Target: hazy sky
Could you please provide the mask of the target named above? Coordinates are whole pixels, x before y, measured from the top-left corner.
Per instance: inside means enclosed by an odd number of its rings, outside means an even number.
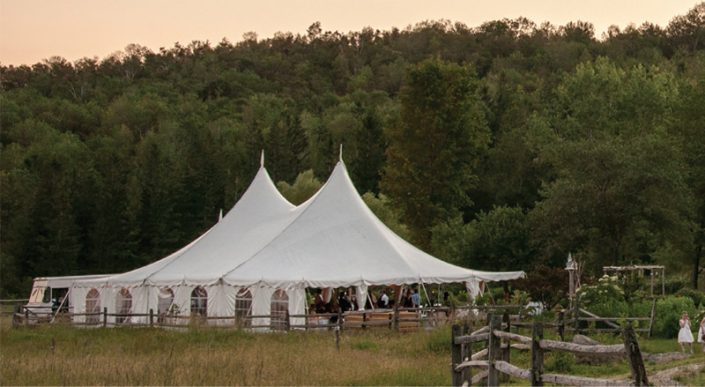
[[[160,47],[172,47],[176,41],[187,44],[194,40],[220,42],[224,37],[234,43],[241,40],[243,33],[253,31],[261,38],[271,37],[277,30],[303,34],[313,22],[320,21],[324,30],[347,32],[358,31],[367,26],[382,30],[394,27],[402,28],[421,21],[444,19],[462,22],[473,28],[485,21],[523,16],[537,23],[548,21],[558,26],[570,21],[581,20],[594,23],[598,37],[612,24],[624,27],[630,23],[640,24],[648,21],[664,26],[675,16],[684,14],[696,4],[697,0],[482,0],[345,0],[248,0],[202,0],[198,1],[174,0],[0,0],[0,63],[5,65],[32,64],[55,55],[74,61],[83,57],[106,57],[133,42],[157,51]]]

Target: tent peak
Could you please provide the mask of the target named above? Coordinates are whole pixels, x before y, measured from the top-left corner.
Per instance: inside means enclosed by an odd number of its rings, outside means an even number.
[[[263,167],[264,167],[264,151],[262,148],[261,152],[260,161],[260,166]]]
[[[342,162],[343,162],[343,156],[342,158],[343,150],[343,145],[341,142],[340,146],[339,157],[339,161]]]

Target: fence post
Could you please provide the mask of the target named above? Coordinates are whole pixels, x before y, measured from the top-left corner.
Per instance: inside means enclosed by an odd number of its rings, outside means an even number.
[[[558,333],[560,337],[561,341],[565,341],[564,335],[565,329],[565,314],[564,310],[559,311],[558,322]]]
[[[452,326],[451,345],[451,366],[452,386],[462,386],[463,382],[461,372],[456,370],[456,366],[463,361],[462,356],[462,345],[455,342],[456,337],[462,336],[461,326],[455,324]]]
[[[543,338],[543,325],[539,322],[534,322],[532,329],[531,364],[531,386],[543,386],[542,378],[543,368],[543,351],[540,346],[540,342]]]
[[[104,307],[103,310],[103,326],[104,328],[107,327],[107,307]]]
[[[488,386],[499,386],[499,373],[495,366],[495,361],[499,360],[501,356],[501,339],[494,335],[494,330],[499,330],[501,327],[501,323],[500,316],[494,315],[490,315],[489,333],[488,356],[489,369],[488,367]]]
[[[154,323],[154,313],[152,308],[150,308],[149,311],[149,326],[152,327],[153,327]]]
[[[626,327],[623,332],[626,354],[630,364],[632,378],[635,386],[648,386],[648,380],[638,342],[637,338],[632,326],[631,322],[628,322]]]
[[[366,323],[367,319],[367,313],[363,312],[362,317],[362,329],[366,329],[367,327]]]
[[[573,314],[575,327],[574,330],[574,334],[578,334],[580,333],[579,320],[579,307],[578,296],[576,295],[574,303],[574,307]]]
[[[468,343],[463,346],[462,357],[463,361],[468,360],[472,360],[473,350],[473,343]],[[472,379],[472,368],[468,366],[463,374],[463,379],[468,381],[468,385],[471,385]],[[463,326],[463,334],[469,334],[473,332],[472,323],[466,320]]]
[[[510,356],[511,342],[508,340],[503,340],[499,339],[500,343],[505,342],[506,348],[501,344],[502,350],[502,359],[508,363],[510,363]],[[505,310],[502,317],[503,325],[500,329],[507,332],[511,332],[511,326],[509,312]],[[508,382],[511,376],[507,374],[501,374],[500,378],[502,382]]]
[[[652,302],[649,325],[648,337],[651,338],[651,337],[653,333],[653,326],[655,319],[655,318],[656,297],[651,296],[653,297]]]
[[[285,329],[286,331],[290,330],[290,318],[288,308],[285,312]]]
[[[398,305],[395,303],[393,310],[393,321],[392,323],[394,330],[399,331],[399,314]]]

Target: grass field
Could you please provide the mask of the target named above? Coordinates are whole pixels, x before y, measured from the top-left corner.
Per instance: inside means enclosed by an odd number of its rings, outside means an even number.
[[[30,328],[11,329],[4,318],[0,332],[0,380],[3,385],[325,385],[449,385],[450,332],[447,328],[429,332],[402,334],[384,329],[365,331],[344,331],[341,336],[340,351],[336,349],[334,331],[273,333],[260,334],[212,329],[194,329],[184,332],[145,328],[97,329],[80,329],[62,326],[46,326]],[[600,367],[577,364],[571,354],[547,354],[545,365],[547,372],[566,373],[597,377],[629,377],[629,368],[626,362],[616,362]],[[642,340],[642,349],[651,352],[677,351],[675,340]],[[705,362],[705,355],[696,352],[691,358],[672,364],[647,364],[647,371],[652,372],[672,365]],[[512,352],[512,362],[528,369],[529,353]],[[702,375],[679,380],[691,386],[704,383]],[[603,342],[619,342],[619,337],[605,336],[599,339]],[[527,384],[519,380],[512,380],[508,384]]]

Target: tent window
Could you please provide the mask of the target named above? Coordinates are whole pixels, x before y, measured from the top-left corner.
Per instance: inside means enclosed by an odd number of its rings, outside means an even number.
[[[158,313],[157,322],[160,323],[164,322],[166,316],[173,312],[172,307],[174,299],[174,293],[172,289],[167,288],[159,289],[158,298]]]
[[[191,316],[200,316],[204,317],[207,316],[207,299],[208,297],[207,292],[204,288],[199,286],[194,289],[191,294]]]
[[[116,320],[116,324],[122,324],[128,321],[128,315],[131,314],[132,304],[132,296],[127,288],[122,288],[118,294],[116,301],[116,309],[117,313]]]
[[[252,295],[249,289],[245,288],[239,290],[236,296],[235,303],[235,313],[236,321],[239,326],[245,327],[249,327],[252,321],[248,318],[252,313]]]
[[[98,290],[93,287],[87,294],[85,302],[86,324],[98,324],[100,321],[101,304],[100,303],[100,294]]]
[[[273,295],[271,301],[271,325],[272,329],[286,329],[288,324],[288,306],[289,300],[288,296],[284,290],[278,289]]]

